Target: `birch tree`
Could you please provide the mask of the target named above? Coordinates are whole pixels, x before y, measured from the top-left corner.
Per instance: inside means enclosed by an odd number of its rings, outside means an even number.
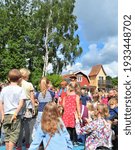
[[[73,15],[74,5],[75,1],[73,0],[47,0],[37,1],[35,0],[33,4],[35,5],[37,11],[34,15],[34,25],[36,21],[36,25],[39,30],[36,31],[38,31],[40,36],[39,37],[38,44],[41,54],[42,52],[43,58],[43,71],[42,76],[45,76],[47,73],[47,68],[49,63],[51,63],[53,67],[53,72],[58,74],[62,72],[63,67],[65,67],[69,64],[73,64],[76,58],[81,55],[82,51],[81,47],[79,47],[79,36],[75,34],[76,29],[77,31],[78,26],[76,22],[76,16]]]

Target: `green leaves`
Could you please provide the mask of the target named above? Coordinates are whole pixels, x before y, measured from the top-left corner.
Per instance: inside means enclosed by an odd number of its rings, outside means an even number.
[[[47,77],[51,82],[54,87],[59,87],[60,84],[62,80],[62,76],[55,74],[51,74],[53,75],[47,75]]]
[[[28,66],[32,71],[32,75],[31,79],[34,83],[34,78],[36,78],[36,73],[38,77],[42,75],[42,71],[47,73],[47,66],[50,62],[53,67],[53,73],[60,74],[65,66],[69,64],[73,64],[76,58],[80,56],[82,52],[82,48],[79,45],[79,36],[75,34],[76,29],[77,31],[78,26],[76,22],[76,18],[73,14],[75,0],[14,0],[5,0],[3,3],[3,0],[0,0],[0,15],[1,13],[0,20],[0,74],[1,80],[4,80],[8,71],[13,68],[17,68],[24,67]],[[26,62],[29,58],[33,63]],[[47,65],[46,66],[43,71],[43,65]],[[46,59],[43,62],[43,56]]]

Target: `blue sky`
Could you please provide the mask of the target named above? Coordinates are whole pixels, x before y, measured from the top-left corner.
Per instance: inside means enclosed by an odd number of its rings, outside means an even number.
[[[64,71],[63,69],[63,74],[68,73],[69,73],[69,70],[75,71],[79,71],[80,70],[86,74],[88,75],[90,71],[92,66],[98,64],[102,64],[107,74],[113,77],[117,76],[118,74],[118,1],[116,0],[76,0],[75,6],[74,13],[77,17],[77,22],[79,27],[77,31],[78,36],[79,34],[80,40],[80,45],[83,49],[83,52],[81,56],[76,60],[75,64],[71,66],[67,66],[67,67]]]

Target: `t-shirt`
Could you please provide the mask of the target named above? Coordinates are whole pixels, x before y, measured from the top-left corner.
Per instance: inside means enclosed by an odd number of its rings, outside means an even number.
[[[82,102],[82,104],[86,106],[88,100],[89,101],[90,101],[90,97],[89,97],[86,95],[81,95],[80,99]]]
[[[44,107],[46,104],[47,103],[51,101],[52,101],[52,97],[50,91],[46,91],[45,97],[43,97],[41,92],[39,93],[37,98],[39,102],[38,111],[41,112],[43,111]]]
[[[22,89],[23,88],[17,85],[10,85],[8,86],[3,88],[0,94],[0,102],[1,100],[4,105],[4,114],[14,114],[14,113],[18,106],[20,100],[22,100],[26,99],[26,96],[24,90]]]
[[[26,101],[25,102],[26,106],[24,107],[31,109],[32,109],[32,104],[30,98],[30,92],[33,91],[34,91],[34,87],[33,87],[32,83],[28,82],[29,81],[22,80],[21,85],[21,86],[25,92],[26,96]]]
[[[30,99],[30,92],[33,91],[34,91],[34,87],[33,87],[32,83],[28,82],[24,80],[22,80],[21,85],[22,88],[24,89],[27,99]]]

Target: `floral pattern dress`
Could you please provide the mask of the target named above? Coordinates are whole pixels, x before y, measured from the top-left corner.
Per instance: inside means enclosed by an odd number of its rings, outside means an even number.
[[[78,135],[82,134],[86,134],[88,135],[86,139],[85,146],[85,150],[96,150],[96,148],[100,146],[104,146],[109,148],[112,147],[111,141],[109,140],[111,140],[110,136],[112,135],[112,132],[110,123],[106,122],[105,119],[101,119],[103,118],[99,119],[98,119],[90,122],[90,123],[83,127],[81,127],[79,122],[76,122],[76,131]]]
[[[73,95],[67,95],[65,98],[65,100],[64,113],[62,118],[65,125],[67,127],[75,128],[75,119],[76,105],[76,95],[75,94]]]

